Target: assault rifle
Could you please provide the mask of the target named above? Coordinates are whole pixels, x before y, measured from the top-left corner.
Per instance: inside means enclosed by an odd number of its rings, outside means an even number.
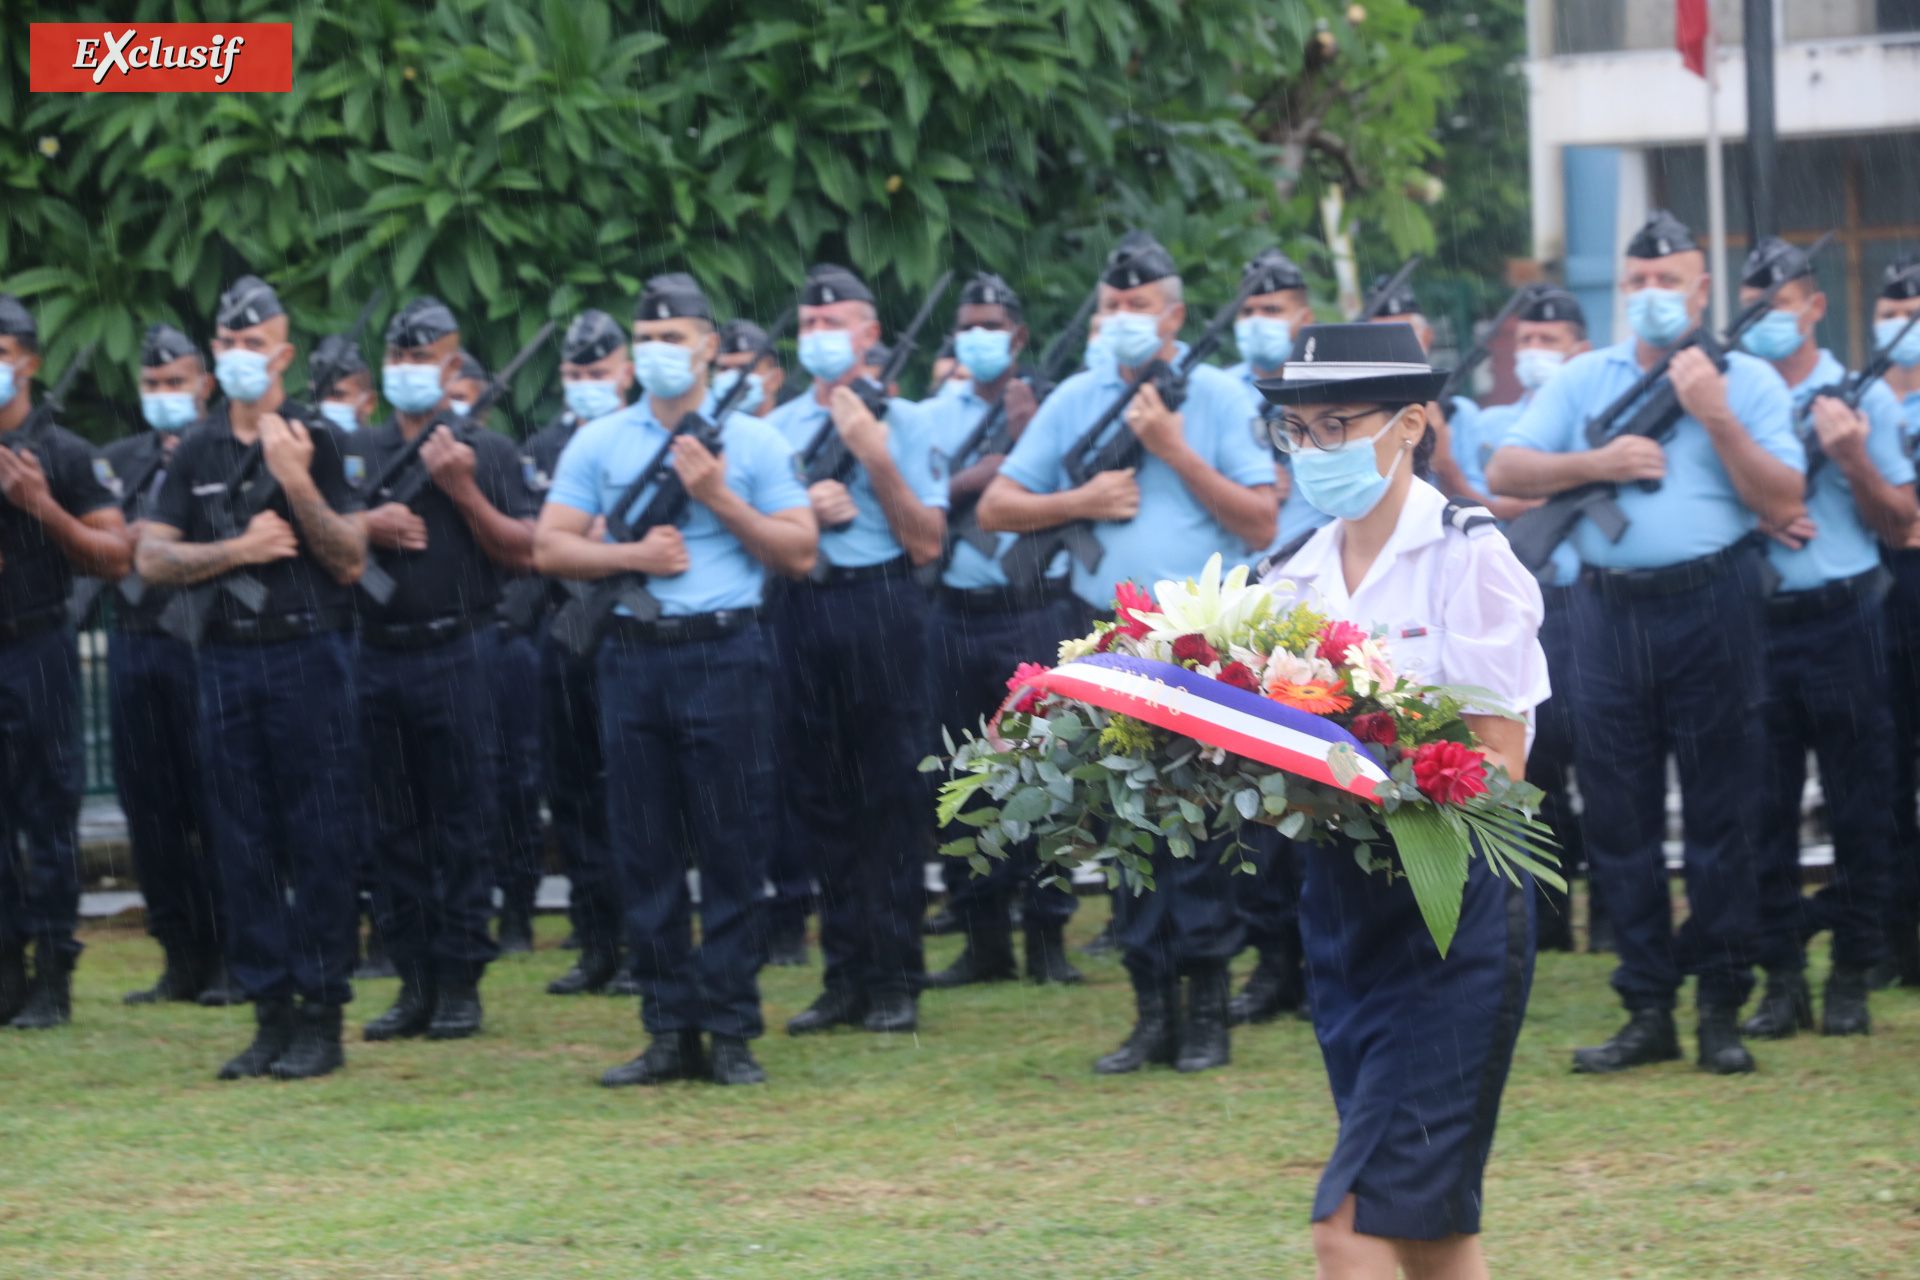
[[[3,443],[17,453],[34,446],[53,424],[55,416],[63,411],[65,396],[82,371],[86,368],[97,345],[97,341],[88,341],[70,362],[49,392],[43,397],[17,429],[10,433]]]
[[[144,489],[166,464],[167,455],[163,445],[157,444],[152,454],[140,469],[127,478],[123,478],[119,506],[124,519],[131,519]],[[107,584],[103,579],[90,576],[76,577],[68,603],[68,623],[77,628],[83,627]],[[115,584],[121,596],[130,605],[137,606],[145,596],[148,584],[137,572],[131,571]]]
[[[1190,374],[1220,346],[1243,303],[1256,291],[1257,278],[1243,284],[1233,299],[1217,311],[1176,367],[1156,357],[1137,370],[1137,375],[1092,426],[1068,448],[1061,461],[1071,488],[1083,486],[1099,473],[1140,467],[1146,450],[1123,417],[1140,390],[1151,382],[1168,410],[1177,410],[1184,402]],[[1001,559],[1002,569],[1015,588],[1037,589],[1058,552],[1064,548],[1089,572],[1099,567],[1105,552],[1092,530],[1092,522],[1079,520],[1019,537]],[[1118,428],[1103,442],[1103,437],[1118,422]]]
[[[1517,289],[1492,320],[1483,337],[1475,342],[1452,369],[1435,398],[1443,414],[1450,414],[1452,398],[1490,354],[1490,344],[1510,318],[1535,295],[1536,287],[1531,284]]]
[[[270,596],[263,582],[245,569],[232,569],[205,582],[177,590],[159,615],[158,626],[166,633],[197,648],[205,634],[214,603],[224,591],[250,613],[259,614]],[[262,442],[257,439],[247,449],[225,491],[224,500],[214,506],[218,541],[239,537],[253,517],[263,511],[282,490],[265,462]],[[282,404],[283,416],[290,407]]]
[[[1389,300],[1410,278],[1422,260],[1421,255],[1415,254],[1410,257],[1396,273],[1379,288],[1368,296],[1356,320],[1360,322],[1368,322],[1378,317]]]
[[[949,474],[957,474],[974,463],[980,457],[1007,453],[1014,443],[1008,427],[1004,387],[948,461]],[[1083,302],[1064,329],[1041,354],[1035,396],[1042,401],[1059,381],[1065,361],[1074,348],[1076,335],[1085,327],[1099,298],[1098,285]],[[965,541],[991,560],[998,550],[997,536],[980,528],[976,512],[978,493],[957,501],[949,513],[944,561],[950,559],[956,541]]]
[[[354,323],[345,335],[348,345],[357,348],[367,324],[386,296],[383,288],[377,288],[363,305]],[[329,365],[325,367],[323,379],[315,383],[311,390],[311,397],[316,409],[333,391],[340,375],[336,366]]]
[[[1884,376],[1893,363],[1892,354],[1895,347],[1920,320],[1920,311],[1916,311],[1899,330],[1890,341],[1875,352],[1860,370],[1846,374],[1839,382],[1821,387],[1812,393],[1801,416],[1800,433],[1807,455],[1806,477],[1809,485],[1828,460],[1816,431],[1812,429],[1811,422],[1814,403],[1821,397],[1831,397],[1838,400],[1850,410],[1856,410],[1872,384]]]
[[[722,453],[724,424],[751,387],[747,373],[789,329],[798,313],[791,308],[773,327],[743,372],[717,403],[710,418],[694,410],[683,415],[658,450],[623,491],[607,514],[607,532],[613,543],[635,543],[656,527],[682,523],[692,500],[672,465],[673,443],[682,435],[691,436],[716,455]],[[661,604],[647,588],[646,574],[623,572],[592,581],[567,580],[562,583],[571,597],[554,616],[551,630],[555,639],[577,658],[589,658],[601,645],[616,606],[624,605],[633,616],[648,623],[661,617]],[[654,494],[638,517],[629,521],[627,514],[650,488]]]
[[[953,272],[947,271],[939,278],[909,325],[896,339],[890,358],[877,378],[857,378],[850,387],[876,419],[885,420],[889,404],[888,388],[898,376],[916,349],[916,338],[950,283]],[[811,486],[827,479],[845,484],[851,476],[857,461],[840,436],[830,416],[800,453],[805,485]],[[848,521],[823,528],[823,532],[841,532],[852,523]]]
[[[1621,436],[1637,435],[1664,445],[1686,412],[1668,375],[1671,362],[1682,350],[1697,346],[1722,373],[1728,368],[1729,354],[1751,328],[1766,316],[1775,297],[1788,281],[1776,281],[1740,311],[1723,339],[1716,339],[1704,323],[1685,335],[1627,389],[1586,425],[1588,445],[1596,449]],[[1618,542],[1630,523],[1617,502],[1618,484],[1600,480],[1564,490],[1510,522],[1505,533],[1517,557],[1527,569],[1538,573],[1584,515],[1611,541]],[[1830,231],[1805,252],[1809,261],[1835,236]],[[1658,479],[1637,482],[1644,492],[1656,492],[1662,486]]]
[[[393,502],[410,507],[432,479],[428,470],[419,460],[420,450],[434,430],[429,424],[374,474],[365,489],[369,507]],[[450,425],[455,436],[464,440],[468,422],[477,423],[505,393],[518,372],[554,331],[557,324],[549,319],[486,388],[476,400],[464,421]],[[358,585],[378,605],[390,602],[397,583],[370,553]]]

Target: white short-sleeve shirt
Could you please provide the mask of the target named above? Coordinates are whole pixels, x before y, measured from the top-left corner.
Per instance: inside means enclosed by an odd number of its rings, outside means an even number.
[[[1492,692],[1510,711],[1528,716],[1531,739],[1531,710],[1551,695],[1545,656],[1536,636],[1545,611],[1538,583],[1513,554],[1504,535],[1490,524],[1462,533],[1444,528],[1445,498],[1436,488],[1415,478],[1393,534],[1353,593],[1347,591],[1340,558],[1345,528],[1340,520],[1323,527],[1285,563],[1271,568],[1261,581],[1285,600],[1301,599],[1333,617],[1381,633],[1396,668],[1426,683],[1479,686]]]

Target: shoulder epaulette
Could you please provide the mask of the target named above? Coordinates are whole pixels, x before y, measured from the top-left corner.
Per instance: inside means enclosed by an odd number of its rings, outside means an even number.
[[[1496,527],[1498,522],[1492,512],[1480,504],[1458,497],[1448,497],[1443,512],[1443,528],[1449,528],[1468,535],[1481,527]]]

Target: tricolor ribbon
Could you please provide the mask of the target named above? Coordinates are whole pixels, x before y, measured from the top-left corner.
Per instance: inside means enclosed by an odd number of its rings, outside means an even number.
[[[1304,712],[1170,663],[1113,654],[1095,654],[1068,662],[1026,682],[1032,687],[1138,719],[1201,742],[1377,802],[1374,788],[1389,777],[1382,765],[1344,728],[1322,716]]]

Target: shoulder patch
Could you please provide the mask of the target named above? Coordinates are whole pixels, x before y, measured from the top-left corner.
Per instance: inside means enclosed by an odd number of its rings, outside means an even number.
[[[347,454],[343,456],[344,475],[349,484],[358,487],[366,480],[367,470],[364,458],[358,455]]]
[[[551,487],[551,479],[541,471],[531,456],[522,455],[520,459],[523,481],[529,489],[535,492],[544,492]]]
[[[934,481],[943,482],[947,479],[948,459],[945,451],[936,447],[929,450],[929,463],[931,475]]]
[[[791,469],[795,480],[804,488],[807,484],[806,468],[801,457],[798,453],[791,453],[789,457]]]
[[[120,483],[114,472],[111,462],[105,456],[96,456],[91,461],[92,472],[99,484],[118,495],[120,490]]]

